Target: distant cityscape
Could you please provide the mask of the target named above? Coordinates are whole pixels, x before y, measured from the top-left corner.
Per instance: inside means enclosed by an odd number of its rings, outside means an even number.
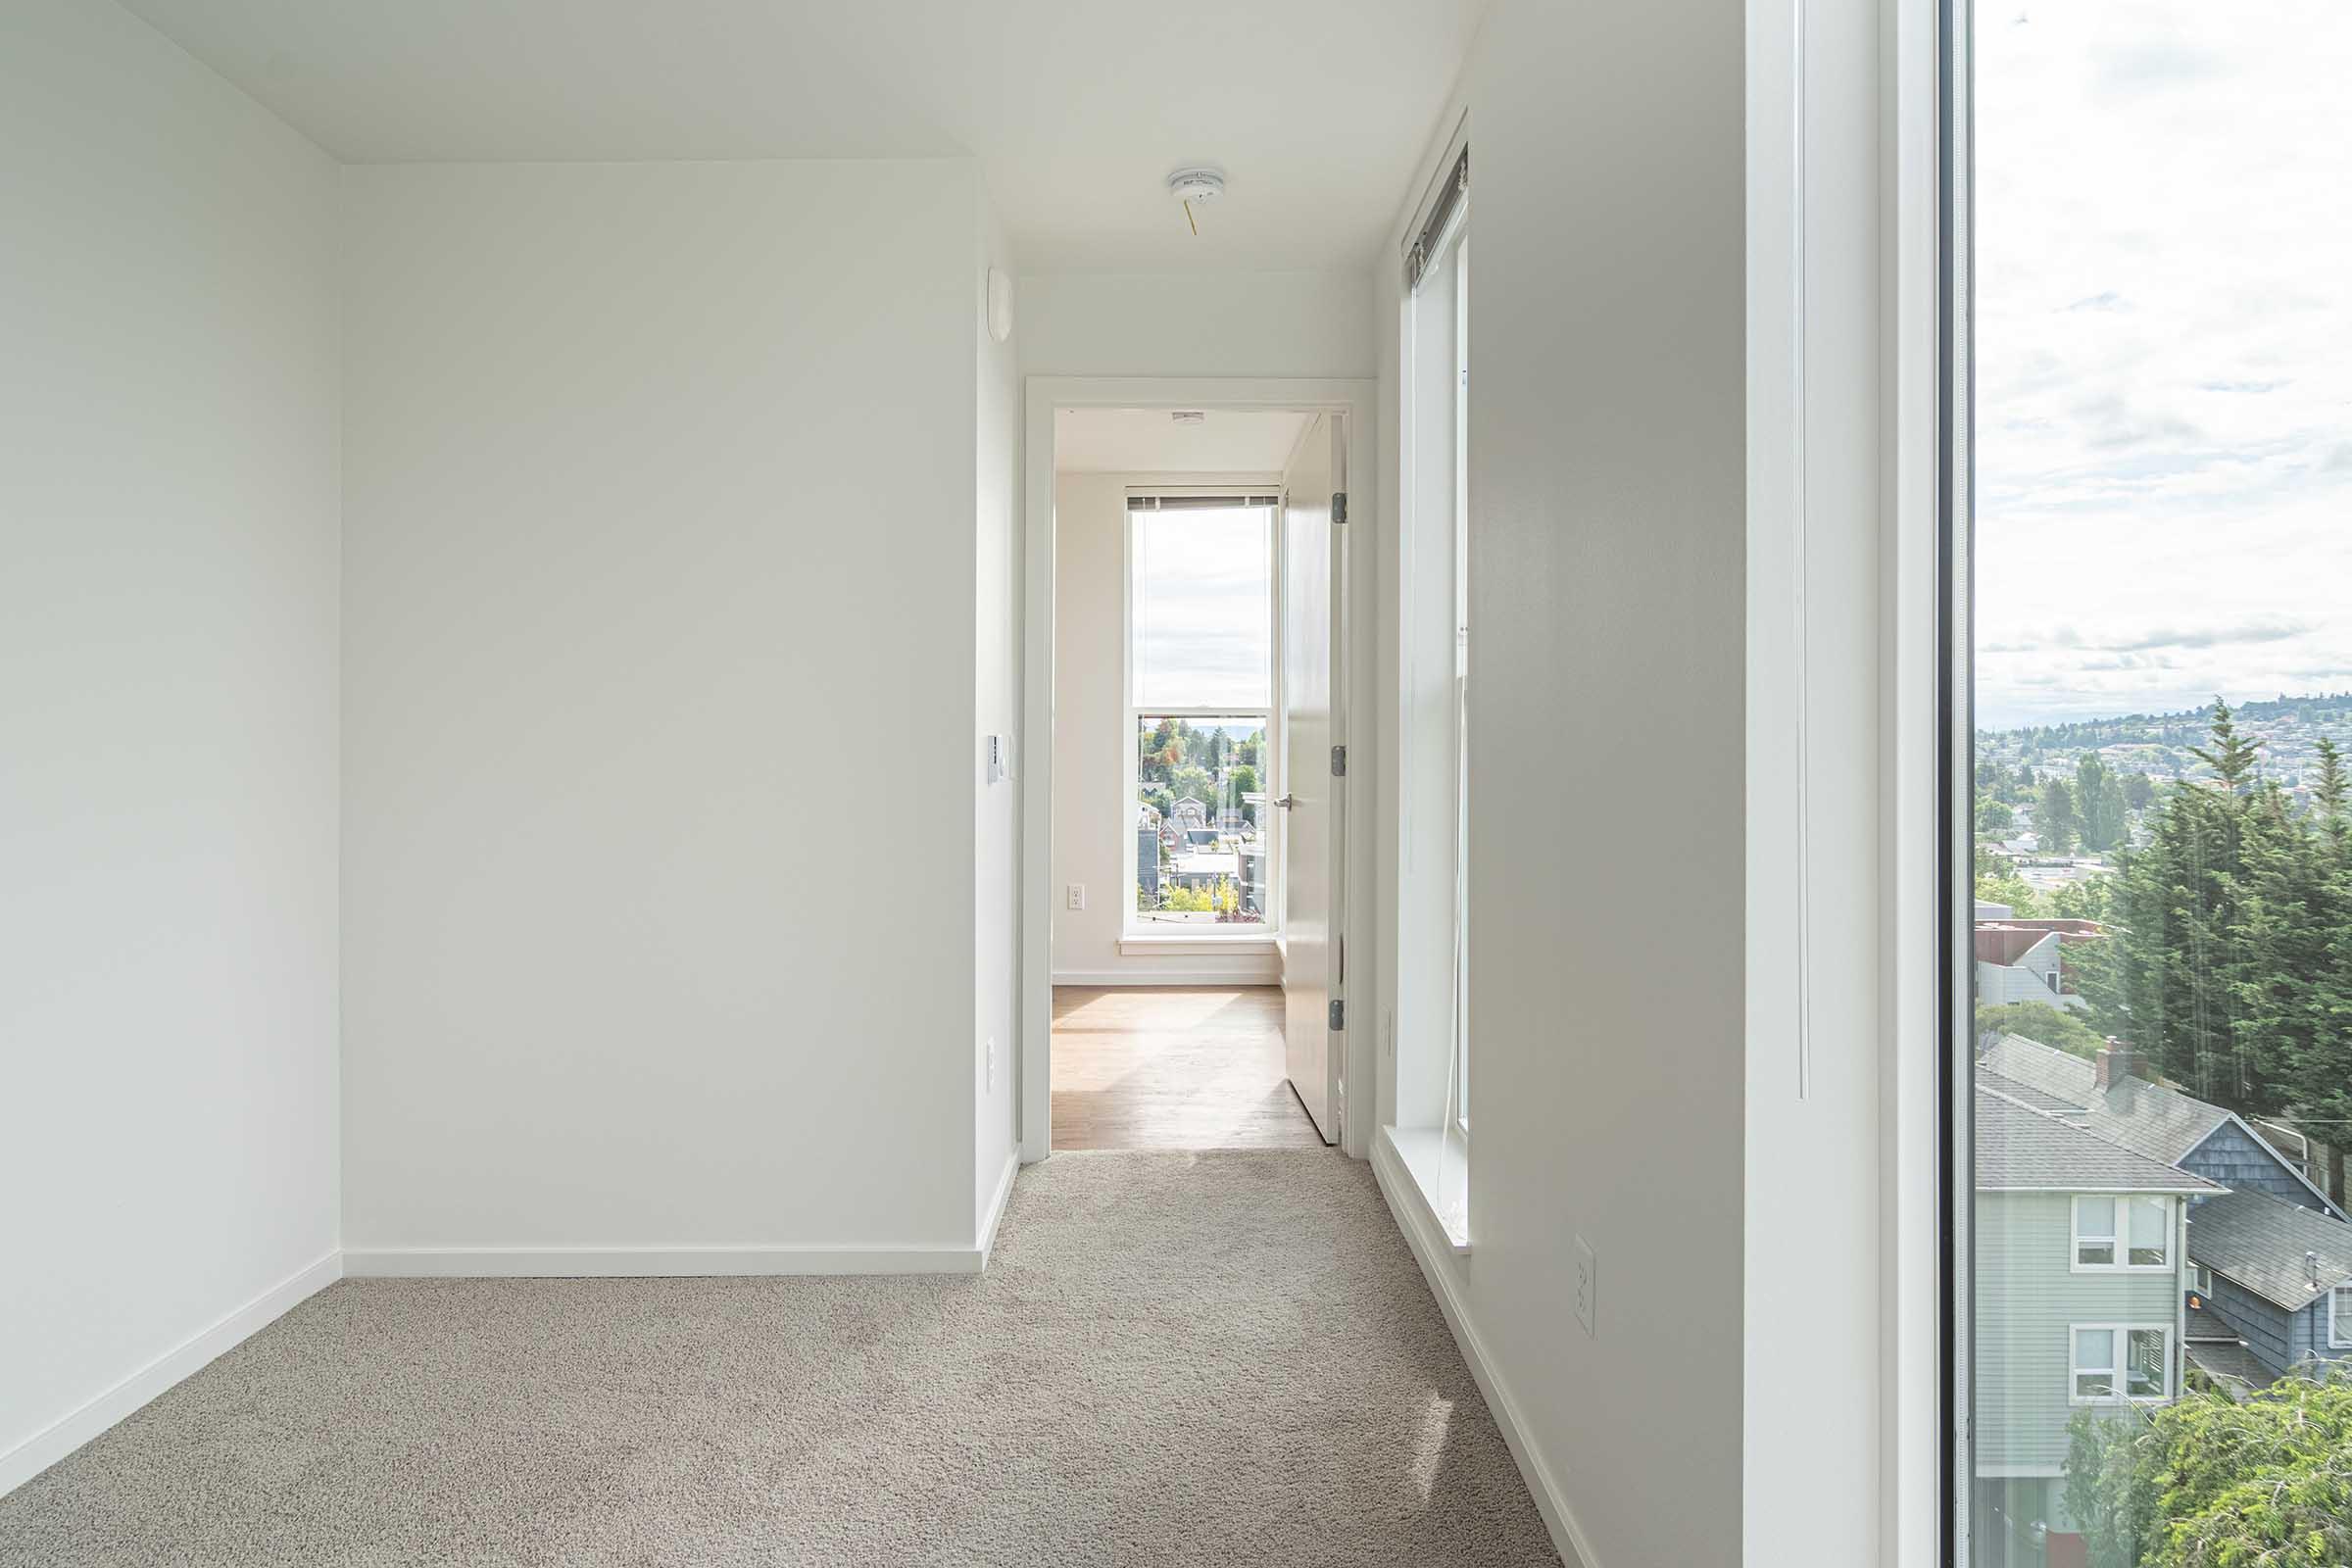
[[[2111,1496],[2137,1475],[2144,1433],[2172,1434],[2199,1418],[2191,1396],[2218,1398],[2257,1419],[2322,1421],[2352,1369],[2352,1221],[2347,1221],[2346,1134],[2352,1117],[2352,793],[2341,746],[2352,733],[2352,693],[1978,733],[1975,779],[1975,1486],[1970,1507],[1976,1560],[1999,1568],[2156,1564]],[[2335,1556],[2194,1561],[2342,1561]]]
[[[1135,914],[1140,923],[1264,924],[1270,907],[1269,860],[1264,781],[1266,716],[1233,716],[1200,719],[1145,714],[1138,718],[1137,761]]]

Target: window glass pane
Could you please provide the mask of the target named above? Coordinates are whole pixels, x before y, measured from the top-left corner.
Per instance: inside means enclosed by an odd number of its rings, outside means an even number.
[[[1130,513],[1132,707],[1267,709],[1272,703],[1271,507],[1188,507]]]
[[[2160,1265],[2167,1261],[2169,1250],[2170,1214],[2168,1206],[2161,1200],[2135,1200],[2130,1206],[2130,1264],[2136,1266]]]
[[[2075,1201],[2076,1229],[2078,1240],[2077,1261],[2083,1265],[2111,1266],[2115,1260],[2115,1224],[2114,1200],[2107,1198],[2078,1198]]]
[[[2162,1330],[2143,1329],[2131,1331],[2129,1364],[2127,1368],[2127,1395],[2135,1398],[2156,1397],[2161,1396],[2166,1386],[2166,1353],[2169,1336]]]
[[[2352,1257],[2352,1227],[2322,1212],[2304,1180],[2346,1197],[2330,1135],[2352,1121],[2352,204],[2338,198],[2352,162],[2352,8],[2286,0],[1969,7],[1953,103],[1966,120],[1953,257],[1964,387],[1948,458],[1965,494],[1954,571],[1972,791],[1964,793],[1974,911],[1955,960],[1972,984],[1953,1038],[1974,1082],[1963,1416],[1971,1435],[1966,1564],[2149,1563],[2190,1534],[2216,1562],[2271,1549],[2218,1514],[2189,1529],[2184,1500],[2101,1492],[2101,1478],[2186,1465],[2198,1408],[2175,1404],[2196,1365],[2277,1387],[2245,1419],[2291,1422],[2308,1396],[2287,1371],[2328,1330],[2231,1283],[2258,1279],[2317,1297],[2305,1254]],[[2260,1482],[2250,1459],[2196,1459],[2202,1498]]]
[[[1267,717],[1263,715],[1192,717],[1146,714],[1138,715],[1135,911],[1138,924],[1250,925],[1265,923],[1269,905]]]

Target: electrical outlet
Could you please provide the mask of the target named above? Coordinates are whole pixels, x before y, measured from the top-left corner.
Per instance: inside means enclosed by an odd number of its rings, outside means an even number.
[[[1577,1320],[1589,1338],[1595,1337],[1595,1311],[1597,1281],[1596,1258],[1591,1246],[1581,1235],[1574,1238],[1575,1292],[1574,1310]]]
[[[993,1094],[997,1072],[998,1043],[996,1038],[992,1036],[987,1039],[986,1048],[986,1089]]]
[[[1066,907],[1074,911],[1083,911],[1086,906],[1086,890],[1083,884],[1072,883],[1067,885],[1065,890]]]

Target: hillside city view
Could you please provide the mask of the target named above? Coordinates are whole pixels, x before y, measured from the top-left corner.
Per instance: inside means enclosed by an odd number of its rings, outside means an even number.
[[[2023,4],[1973,14],[1972,638],[1974,889],[1970,1236],[1966,1561],[1975,1568],[2313,1568],[2352,1566],[2352,1221],[2346,1214],[2352,1081],[2352,209],[2311,194],[2340,189],[2352,145],[2340,83],[2352,56],[2352,10],[2309,0],[2253,0],[2221,9],[2169,0]]]
[[[1263,924],[1269,907],[1266,772],[1266,720],[1263,716],[1192,718],[1143,714],[1138,719],[1135,909],[1140,923]]]

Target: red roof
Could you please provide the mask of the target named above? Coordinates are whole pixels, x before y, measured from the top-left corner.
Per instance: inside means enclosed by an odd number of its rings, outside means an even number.
[[[2099,922],[2085,919],[2018,920],[1979,922],[1975,928],[1975,957],[1980,961],[2010,965],[2054,932],[2062,942],[2089,940],[2104,934]]]

